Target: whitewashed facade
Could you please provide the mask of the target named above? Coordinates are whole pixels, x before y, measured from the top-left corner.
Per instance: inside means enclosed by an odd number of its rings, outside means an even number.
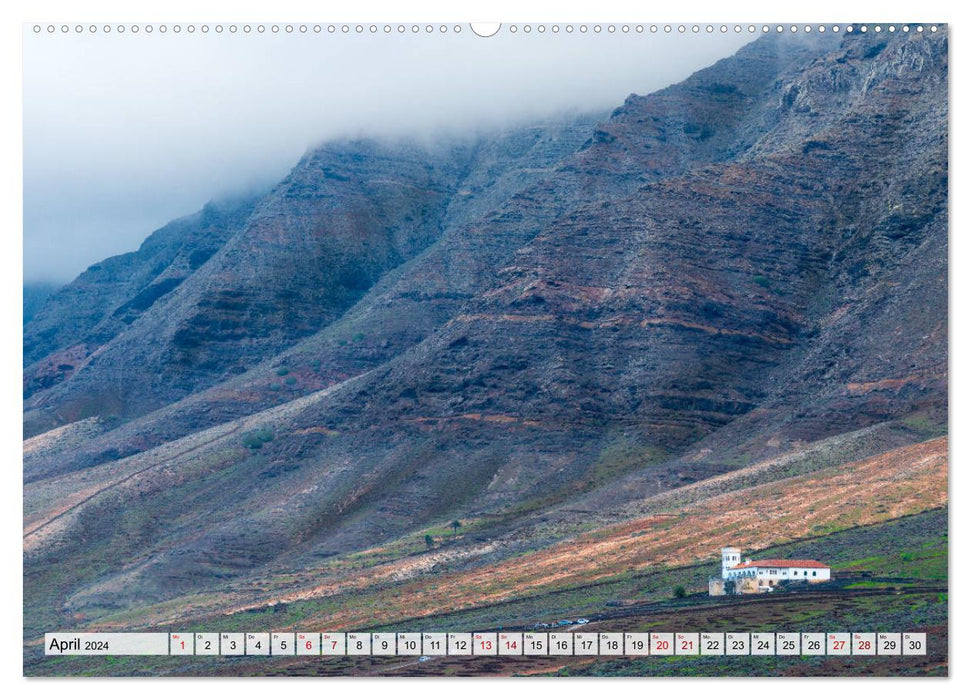
[[[729,578],[729,572],[741,562],[741,549],[734,547],[723,547],[721,551],[722,555],[722,578],[725,579]]]
[[[767,559],[754,561],[741,559],[741,549],[733,547],[723,547],[722,551],[722,575],[720,580],[716,579],[710,581],[709,590],[712,595],[723,595],[725,590],[724,582],[733,581],[732,589],[738,592],[768,592],[781,583],[787,581],[805,581],[811,583],[816,583],[831,580],[831,568],[818,560]]]

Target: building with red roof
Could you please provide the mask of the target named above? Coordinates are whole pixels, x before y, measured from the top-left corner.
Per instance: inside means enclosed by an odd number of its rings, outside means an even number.
[[[741,560],[741,550],[734,547],[723,547],[722,552],[722,575],[720,579],[711,579],[708,591],[713,595],[720,595],[727,592],[746,593],[770,592],[782,582],[801,581],[816,583],[831,580],[831,570],[829,566],[817,560],[809,559],[785,559]]]

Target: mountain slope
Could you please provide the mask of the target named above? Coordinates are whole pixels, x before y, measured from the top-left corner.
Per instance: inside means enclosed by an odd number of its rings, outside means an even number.
[[[35,282],[33,283],[25,283],[22,290],[23,296],[23,325],[27,324],[58,288],[57,284],[42,282]]]
[[[589,118],[515,131],[477,145],[463,181],[450,200],[440,239],[410,263],[393,270],[338,322],[320,332],[319,337],[270,363],[273,367],[253,370],[262,380],[226,383],[204,397],[178,406],[174,419],[161,416],[148,427],[140,423],[138,448],[290,399],[382,364],[456,315],[463,304],[490,283],[493,275],[513,253],[559,214],[587,203],[633,191],[639,184],[682,173],[694,164],[729,158],[751,146],[764,131],[765,111],[775,108],[778,76],[798,70],[823,47],[835,44],[834,37],[796,38],[783,42],[761,40],[743,48],[736,56],[699,72],[683,83],[646,98],[633,96],[606,121],[594,129]],[[49,422],[51,414],[71,419],[96,413],[138,415],[189,390],[176,384],[192,368],[171,363],[172,351],[134,363],[126,359],[141,346],[165,349],[169,344],[150,328],[131,334],[122,352],[125,362],[100,362],[66,385],[31,400],[27,436],[37,432],[29,427],[39,413]],[[132,427],[76,460],[73,445],[58,470],[97,462],[101,455],[132,454]],[[117,383],[114,373],[127,362],[139,370],[126,378],[126,411],[102,395]],[[219,336],[199,336],[200,351],[219,358]],[[169,375],[163,386],[139,392],[153,371]],[[305,368],[284,383],[271,373],[296,365]],[[171,302],[157,311],[165,319],[178,319],[182,311]],[[239,350],[234,348],[227,358],[239,368]],[[289,247],[298,255],[304,248],[294,239]],[[362,154],[346,156],[361,160],[370,146],[361,143]],[[695,128],[698,123],[707,123],[703,134]],[[272,354],[264,342],[262,354]],[[280,283],[268,274],[271,286]]]
[[[432,314],[412,302],[469,297],[500,263],[555,215],[585,201],[629,191],[640,183],[684,172],[695,164],[731,158],[761,134],[762,113],[775,98],[773,80],[814,54],[818,45],[833,44],[833,37],[799,38],[781,46],[765,41],[746,46],[730,61],[723,61],[646,100],[633,96],[596,130],[588,118],[517,130],[472,147],[467,144],[432,152],[422,147],[356,143],[326,146],[310,154],[263,204],[270,212],[249,225],[235,245],[245,250],[225,253],[230,270],[206,268],[151,312],[156,322],[146,319],[110,345],[84,347],[85,357],[97,352],[93,362],[78,358],[71,375],[46,371],[42,387],[67,378],[66,385],[30,399],[26,435],[38,433],[31,420],[45,427],[93,415],[135,417],[270,356],[306,332],[281,329],[281,325],[325,326],[333,317],[299,301],[304,292],[285,287],[286,277],[320,256],[318,245],[330,246],[353,259],[349,266],[373,264],[355,257],[355,247],[344,240],[329,242],[332,230],[320,221],[336,211],[332,226],[339,231],[350,226],[343,218],[382,216],[380,202],[368,201],[355,215],[350,204],[367,190],[369,178],[391,182],[422,162],[452,184],[443,221],[422,220],[416,228],[428,241],[442,235],[444,242],[410,278],[392,301],[392,315],[420,328]],[[300,275],[303,289],[313,288],[316,296],[341,295],[342,284],[320,287],[319,272]],[[288,231],[285,245],[266,251],[257,228],[284,230]],[[296,221],[317,218],[301,239],[291,230]],[[483,234],[470,240],[467,229],[479,217],[477,230],[490,229],[488,245]],[[267,315],[269,335],[282,338],[265,338],[255,318]],[[130,388],[121,397],[111,388],[121,380]],[[586,140],[585,148],[575,158],[562,161]],[[152,373],[168,375],[165,382],[148,379]],[[127,363],[139,367],[138,373],[126,372]],[[234,342],[244,336],[246,353]],[[256,291],[245,279],[255,274]],[[336,299],[336,308],[345,310],[347,303]],[[397,192],[406,201],[413,190]],[[452,303],[442,316],[456,312]],[[296,197],[293,182],[302,183]]]
[[[40,572],[55,561],[83,572],[56,593],[74,614],[98,617],[106,609],[164,601],[366,550],[454,518],[492,523],[478,535],[484,548],[503,533],[575,510],[613,509],[843,433],[874,426],[856,459],[932,436],[946,425],[947,38],[935,36],[766,37],[678,85],[647,97],[630,97],[607,121],[520,131],[502,140],[429,149],[360,143],[312,152],[205,265],[98,351],[69,379],[36,395],[33,410],[87,419],[35,436],[25,443],[27,567]],[[104,420],[108,379],[125,386],[121,426]]]

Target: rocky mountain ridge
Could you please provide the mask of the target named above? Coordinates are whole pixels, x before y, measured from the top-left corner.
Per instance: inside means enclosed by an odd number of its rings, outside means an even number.
[[[98,268],[58,293],[25,329],[25,497],[32,514],[30,564],[39,570],[55,559],[93,568],[70,588],[71,611],[160,601],[260,571],[357,551],[451,518],[489,520],[497,530],[573,508],[612,508],[841,434],[873,427],[855,459],[935,434],[947,421],[947,37],[937,36],[764,37],[677,85],[648,96],[630,96],[608,119],[584,118],[512,131],[499,138],[433,147],[367,142],[332,144],[310,152],[271,194],[214,218],[205,233],[198,218],[187,219],[162,252],[123,259],[133,272],[102,284]],[[221,240],[218,250],[169,289],[159,288],[202,243]]]

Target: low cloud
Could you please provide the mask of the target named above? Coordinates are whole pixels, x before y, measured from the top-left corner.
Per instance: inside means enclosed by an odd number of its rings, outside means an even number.
[[[307,148],[329,138],[358,135],[439,137],[523,122],[560,113],[610,109],[630,94],[658,90],[733,52],[749,40],[749,36],[631,33],[501,33],[489,39],[477,38],[465,26],[460,34],[363,33],[223,34],[51,35],[24,34],[24,133],[25,143],[24,280],[66,281],[102,258],[135,249],[149,233],[169,220],[194,211],[214,196],[268,186],[285,175]]]

